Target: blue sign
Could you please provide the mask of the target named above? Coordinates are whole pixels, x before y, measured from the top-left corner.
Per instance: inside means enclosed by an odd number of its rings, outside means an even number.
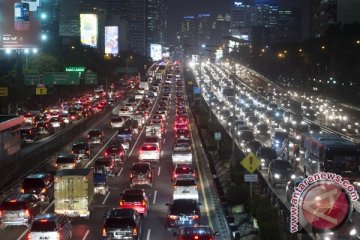
[[[193,87],[193,94],[200,94],[201,92],[201,88],[199,87]]]

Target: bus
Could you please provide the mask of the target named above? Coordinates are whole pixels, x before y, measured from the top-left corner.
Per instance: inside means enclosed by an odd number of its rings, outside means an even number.
[[[304,133],[301,137],[300,144],[300,169],[302,166],[305,175],[312,175],[319,172],[330,172],[335,173],[343,177],[348,179],[352,182],[353,181],[359,182],[360,178],[360,148],[358,145],[335,134],[327,133],[316,133],[312,134],[308,133]]]

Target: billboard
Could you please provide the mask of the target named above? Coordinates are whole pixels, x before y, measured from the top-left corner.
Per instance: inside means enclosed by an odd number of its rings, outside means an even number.
[[[80,14],[80,25],[81,43],[84,45],[96,48],[97,47],[98,37],[98,16],[95,14]]]
[[[105,26],[105,53],[108,54],[114,54],[114,55],[118,54],[119,50],[118,41],[118,27],[116,26]]]
[[[231,52],[240,45],[238,44],[240,43],[231,40],[229,42],[229,52]],[[240,35],[233,35],[231,36],[239,39],[239,40],[241,39]]]
[[[150,44],[150,55],[153,60],[154,61],[158,61],[162,59],[162,45],[158,44]]]
[[[221,49],[217,49],[215,53],[216,59],[216,61],[219,61],[223,56],[223,50]]]
[[[24,1],[16,0],[0,0],[0,48],[11,48],[15,49],[30,48],[35,48],[39,47],[41,38],[41,24],[38,9],[39,4],[39,0],[22,0]]]

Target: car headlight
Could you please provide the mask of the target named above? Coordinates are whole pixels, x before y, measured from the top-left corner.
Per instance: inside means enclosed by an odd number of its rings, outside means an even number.
[[[355,236],[357,232],[355,228],[353,228],[350,232],[349,234],[352,236]]]
[[[280,175],[276,173],[275,172],[274,177],[277,179],[281,178],[280,177]]]
[[[292,176],[291,174],[291,179],[295,179],[296,177],[297,176],[293,174]]]
[[[247,152],[251,152],[251,149],[249,148],[247,148]]]
[[[265,162],[265,158],[264,160],[262,157],[261,162]]]

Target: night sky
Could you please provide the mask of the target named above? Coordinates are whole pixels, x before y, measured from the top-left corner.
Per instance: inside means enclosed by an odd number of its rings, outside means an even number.
[[[176,32],[180,29],[181,23],[183,16],[190,15],[197,15],[200,13],[209,13],[212,15],[216,16],[219,14],[230,13],[230,5],[233,0],[163,0],[168,7],[168,39],[170,43],[174,43],[176,39]],[[303,31],[307,32],[306,27],[309,23],[309,4],[310,0],[257,0],[257,2],[276,3],[283,5],[294,6],[302,8],[303,16]]]

